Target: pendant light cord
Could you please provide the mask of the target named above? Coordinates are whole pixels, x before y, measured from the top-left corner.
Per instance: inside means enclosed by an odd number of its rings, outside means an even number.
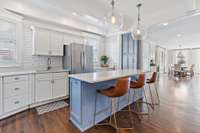
[[[111,1],[112,11],[112,15],[114,15],[115,2],[114,0]]]
[[[138,29],[141,21],[141,18],[140,9],[142,5],[140,2],[138,5],[137,3],[138,13]]]

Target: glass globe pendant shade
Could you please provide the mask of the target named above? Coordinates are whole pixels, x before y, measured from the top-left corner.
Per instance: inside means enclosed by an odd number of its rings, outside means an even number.
[[[111,10],[107,15],[105,18],[105,24],[109,26],[113,26],[111,27],[118,29],[122,29],[123,27],[123,16],[115,10],[115,2],[116,1],[112,0],[111,5],[112,6]]]
[[[140,9],[142,5],[140,2],[139,4],[137,4],[138,11],[137,24],[134,24],[135,27],[132,27],[132,32],[131,33],[133,38],[137,40],[140,40],[144,38],[145,36],[146,38],[145,33],[144,27],[142,27],[141,22]]]
[[[117,28],[122,29],[123,27],[123,19],[121,15],[116,13],[110,13],[106,18],[106,19],[105,23],[108,25],[114,27],[112,28]]]
[[[145,36],[145,32],[144,28],[140,25],[137,26],[132,28],[132,32],[131,33],[132,37],[136,39],[137,40],[143,39]]]

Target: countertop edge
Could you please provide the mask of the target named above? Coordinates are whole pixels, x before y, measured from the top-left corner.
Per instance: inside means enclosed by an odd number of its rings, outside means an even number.
[[[116,76],[104,78],[99,78],[95,80],[94,79],[90,80],[91,79],[85,78],[85,77],[89,76],[87,75],[92,76],[90,75],[95,73],[87,73],[83,74],[85,73],[81,74],[75,74],[69,75],[69,78],[77,79],[78,80],[89,83],[93,84],[94,83],[102,82],[111,80],[115,80],[116,79],[125,77],[130,76],[138,75],[139,73],[135,71],[135,73],[133,70],[133,73],[126,74],[123,74]],[[125,73],[129,70],[124,70]],[[119,72],[123,72],[121,69]],[[84,76],[84,79],[82,76],[81,78],[81,75]],[[100,73],[102,72],[98,72],[96,73]],[[142,72],[145,73],[147,72]],[[112,72],[111,70],[110,72]]]
[[[52,70],[48,71],[44,71],[40,70],[42,71],[32,70],[27,70],[17,71],[13,72],[15,71],[11,72],[3,72],[1,73],[0,71],[0,77],[11,76],[19,75],[32,74],[38,74],[49,73],[64,72],[69,72],[70,70],[65,69],[67,70],[64,69],[62,70],[54,70],[50,71]]]

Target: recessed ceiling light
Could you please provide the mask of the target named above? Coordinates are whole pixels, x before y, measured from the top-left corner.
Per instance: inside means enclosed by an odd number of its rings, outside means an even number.
[[[177,34],[177,37],[181,37],[182,35],[181,34]]]
[[[168,26],[170,24],[167,22],[161,24],[164,26]]]
[[[73,17],[74,16],[77,16],[77,13],[76,12],[72,12]]]

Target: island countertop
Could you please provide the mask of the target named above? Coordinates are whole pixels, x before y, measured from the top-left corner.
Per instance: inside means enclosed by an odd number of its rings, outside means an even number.
[[[74,74],[69,75],[70,78],[72,78],[76,79],[90,83],[95,83],[105,81],[116,79],[129,76],[136,75],[141,73],[144,72],[143,70],[129,69],[125,70],[120,70],[108,71],[98,72],[90,73]]]

